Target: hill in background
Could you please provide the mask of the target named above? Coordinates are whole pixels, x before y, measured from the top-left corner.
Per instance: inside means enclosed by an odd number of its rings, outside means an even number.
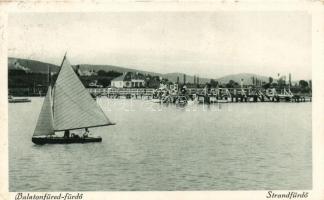
[[[183,83],[184,75],[184,73],[180,73],[176,72],[177,73],[169,73],[161,75],[165,78],[166,78],[170,81],[175,83],[176,81],[177,83],[177,77],[179,77],[180,84],[181,83]],[[194,83],[194,76],[188,75],[186,73],[186,83]],[[206,78],[199,77],[199,83],[202,84],[210,82],[210,79]]]
[[[51,71],[52,72],[58,72],[59,70],[59,66],[51,64],[33,60],[17,58],[13,58],[9,57],[8,60],[8,70],[23,70],[28,73],[40,73],[47,74],[49,68]]]
[[[59,66],[51,64],[33,60],[8,57],[8,70],[23,70],[27,73],[36,73],[47,74],[49,68],[53,72],[59,72]],[[82,64],[78,64],[80,71],[95,71],[97,72],[101,70],[108,72],[109,71],[113,71],[122,73],[127,72],[136,72],[144,74],[149,74],[153,76],[160,76],[166,78],[170,81],[176,82],[178,76],[181,84],[183,80],[184,73],[171,73],[163,74],[159,73],[133,69],[124,67],[109,65],[100,65]],[[240,83],[242,78],[244,80],[244,84],[252,84],[252,76],[264,82],[269,82],[269,77],[248,73],[239,73],[241,74],[230,75],[219,78],[213,79],[221,83],[227,83],[231,80],[236,81],[234,82]],[[194,76],[188,75],[186,73],[186,83],[194,83]],[[210,82],[210,78],[199,77],[199,83],[202,84]]]
[[[263,82],[269,82],[269,77],[259,75],[250,73],[239,73],[241,74],[237,74],[225,76],[214,80],[218,81],[220,83],[227,83],[231,80],[236,81],[234,82],[240,83],[243,78],[243,83],[246,85],[252,85],[253,81],[252,79],[253,77]]]
[[[108,72],[109,71],[114,71],[122,73],[127,72],[137,72],[143,74],[149,74],[153,76],[163,76],[163,74],[159,73],[151,72],[140,70],[139,70],[123,67],[111,65],[100,65],[82,64],[78,64],[79,68],[82,71],[93,71],[93,70],[97,72],[101,70]]]

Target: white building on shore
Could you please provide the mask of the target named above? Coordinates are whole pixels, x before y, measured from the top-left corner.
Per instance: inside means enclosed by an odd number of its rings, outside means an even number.
[[[127,72],[122,75],[118,77],[117,77],[111,81],[111,85],[112,87],[121,88],[140,88],[145,86],[145,79],[143,75],[139,75],[137,72],[136,74],[132,72]]]

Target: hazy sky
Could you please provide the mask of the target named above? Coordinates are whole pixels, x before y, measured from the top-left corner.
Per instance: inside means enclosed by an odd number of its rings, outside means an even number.
[[[66,50],[71,64],[110,64],[163,73],[176,72],[184,72],[192,75],[196,74],[203,77],[216,78],[229,74],[246,72],[275,77],[277,73],[284,74],[292,73],[293,79],[311,79],[311,18],[307,13],[301,12],[112,12],[108,13],[37,13],[9,14],[8,35],[9,56],[34,59],[59,65]]]

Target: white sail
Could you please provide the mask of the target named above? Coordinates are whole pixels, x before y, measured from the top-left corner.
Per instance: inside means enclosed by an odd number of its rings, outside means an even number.
[[[54,135],[53,120],[52,114],[51,99],[51,87],[49,87],[45,98],[42,106],[41,110],[33,136],[39,136]]]
[[[53,106],[54,130],[57,131],[78,129],[82,128],[91,127],[104,126],[113,124],[106,116],[101,109],[97,104],[92,98],[90,94],[84,87],[80,80],[72,68],[72,67],[66,58],[64,58],[58,77],[54,86],[53,97]]]

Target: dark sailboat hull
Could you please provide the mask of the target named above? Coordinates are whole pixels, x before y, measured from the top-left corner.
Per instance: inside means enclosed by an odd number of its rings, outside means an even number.
[[[97,142],[101,142],[102,140],[102,138],[100,137],[95,137],[97,138],[92,137],[88,137],[84,138],[83,137],[77,138],[72,138],[54,137],[50,138],[52,137],[39,138],[41,137],[33,137],[32,140],[32,142],[39,145],[48,144],[63,144],[80,143],[84,143]]]

